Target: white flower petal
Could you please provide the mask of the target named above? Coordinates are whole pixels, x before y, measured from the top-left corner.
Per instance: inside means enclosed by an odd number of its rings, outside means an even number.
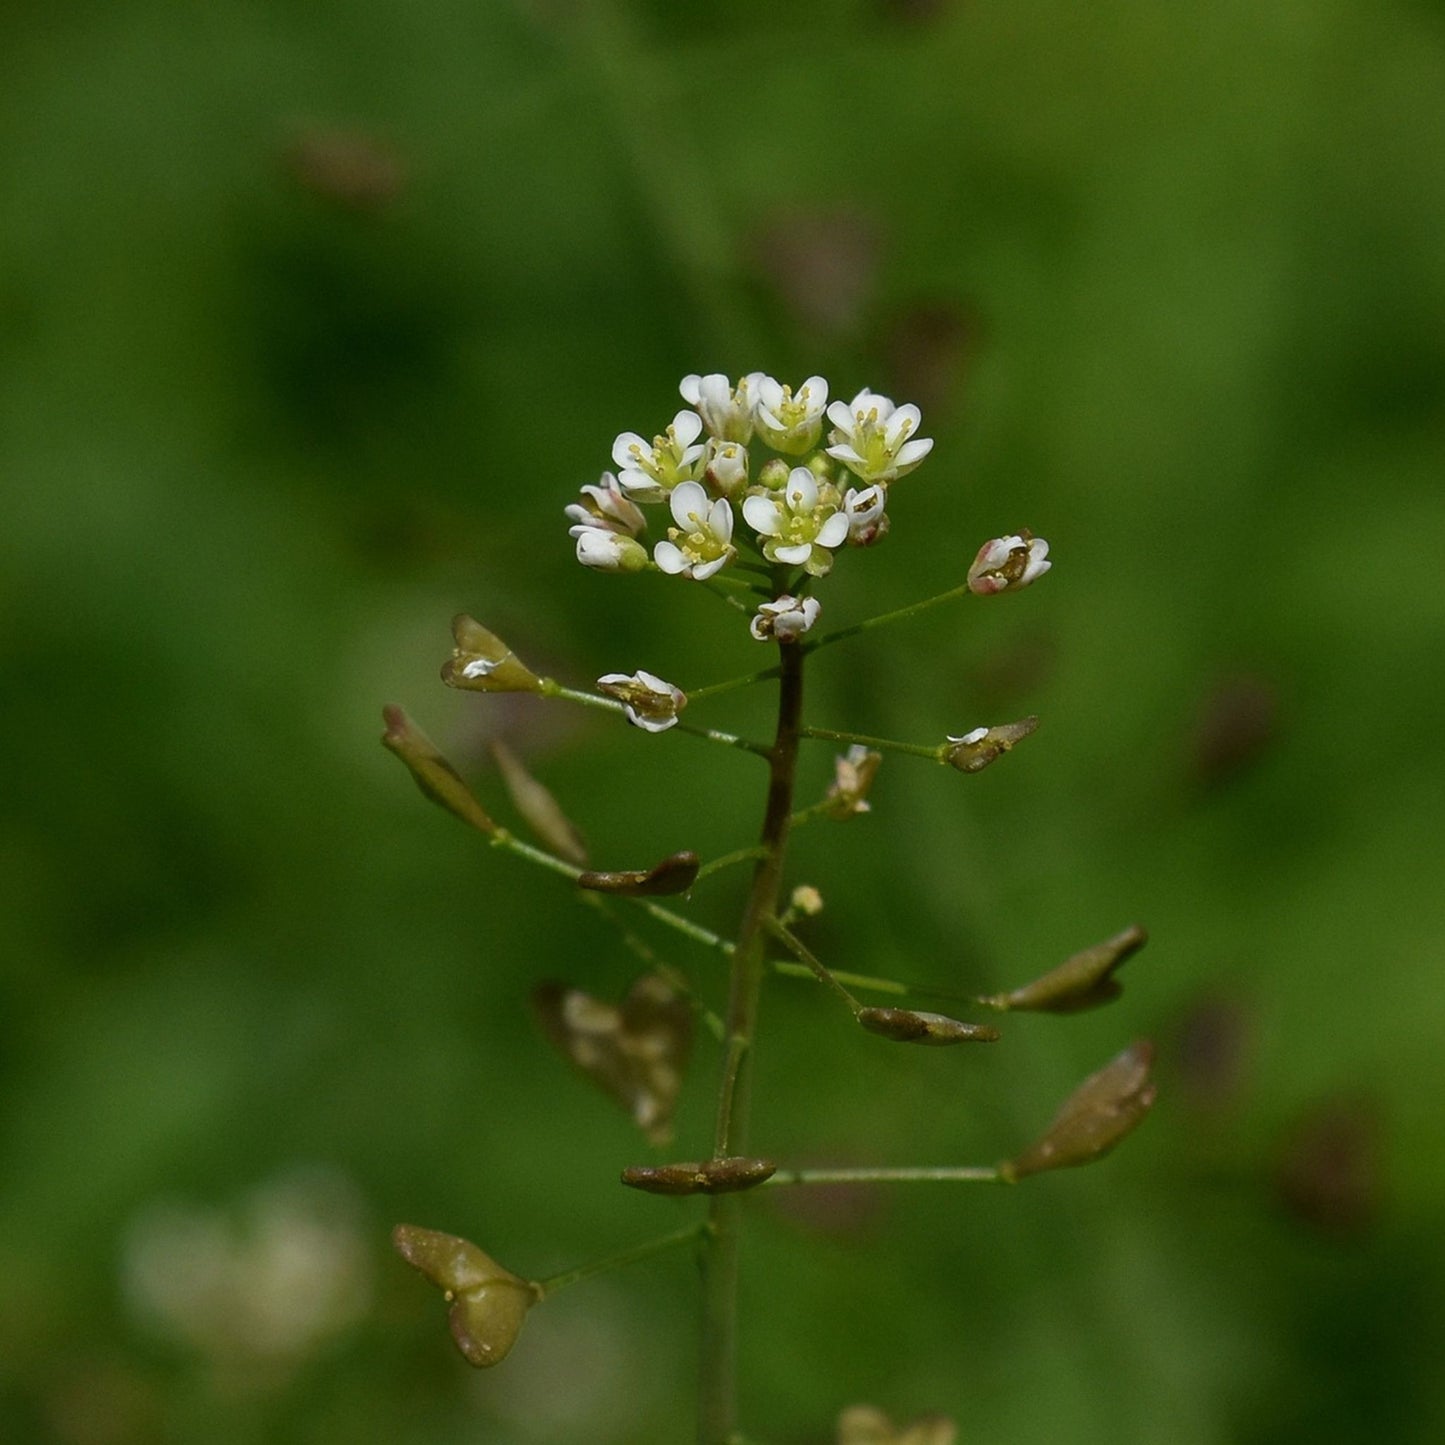
[[[921,413],[915,405],[904,405],[891,413],[884,428],[884,438],[890,450],[894,450],[906,437],[914,435],[921,424]]]
[[[818,496],[817,480],[807,467],[798,467],[791,470],[785,492],[788,509],[793,512],[811,512],[817,504]]]
[[[699,483],[688,481],[677,484],[670,495],[670,507],[674,520],[680,528],[691,530],[695,527],[694,516],[700,520],[706,516],[708,505],[707,493]]]
[[[691,571],[692,579],[701,581],[706,580],[722,569],[736,554],[735,549],[729,547],[725,553],[717,558],[706,562],[693,564]]]
[[[780,533],[782,526],[782,512],[774,501],[760,494],[753,494],[744,499],[743,506],[743,515],[749,526],[761,536],[773,536]]]
[[[625,432],[618,435],[614,442],[611,455],[615,464],[620,468],[635,466],[639,456],[650,458],[653,450],[651,444],[635,432]]]
[[[673,435],[682,447],[687,448],[691,446],[702,432],[703,426],[701,418],[696,412],[683,410],[676,413],[672,423]]]
[[[827,548],[834,548],[842,544],[847,538],[849,531],[848,517],[842,512],[836,512],[824,522],[815,539],[815,544]]]
[[[660,570],[670,575],[676,575],[682,573],[688,565],[686,558],[679,548],[670,541],[662,540],[655,545],[653,559]]]
[[[775,560],[786,565],[800,565],[806,563],[811,557],[813,550],[813,544],[809,541],[798,545],[778,547],[774,549],[773,554]]]
[[[934,443],[932,438],[920,438],[906,442],[896,455],[895,464],[900,469],[910,468],[916,465],[932,450]]]
[[[720,497],[713,502],[707,514],[707,526],[712,535],[720,541],[726,543],[730,542],[734,526],[734,516],[729,501]]]

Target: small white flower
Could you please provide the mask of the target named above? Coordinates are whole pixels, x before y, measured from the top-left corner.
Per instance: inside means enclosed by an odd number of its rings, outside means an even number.
[[[640,509],[622,490],[616,476],[611,472],[604,472],[598,485],[585,485],[581,488],[582,500],[566,507],[564,515],[575,524],[568,532],[577,537],[579,527],[596,527],[634,537],[645,528],[645,518]]]
[[[864,489],[849,489],[844,497],[843,510],[848,519],[849,529],[848,542],[854,546],[871,546],[889,531],[889,519],[884,510],[887,496],[886,487],[880,483]]]
[[[679,389],[682,396],[698,413],[710,437],[745,444],[751,440],[753,432],[754,393],[762,373],[751,373],[741,378],[734,388],[726,375],[715,373],[702,376],[692,374],[683,378]]]
[[[761,604],[750,623],[750,630],[753,637],[761,642],[773,638],[782,643],[794,642],[814,625],[821,613],[821,606],[817,599],[810,597],[800,599],[790,595],[783,595],[773,601]]]
[[[985,596],[1008,590],[1017,590],[1026,587],[1050,570],[1052,563],[1048,560],[1049,544],[1041,538],[1036,538],[1025,528],[1020,533],[992,539],[980,549],[967,574],[968,588],[977,595]]]
[[[889,399],[865,389],[849,403],[834,402],[826,410],[833,427],[827,453],[840,461],[865,482],[890,482],[914,470],[932,449],[933,440],[915,437],[921,422],[920,410],[914,405],[897,406]]]
[[[576,557],[581,564],[593,569],[611,572],[636,572],[648,566],[648,556],[645,548],[631,536],[596,526],[577,526],[571,529],[571,535],[576,538]]]
[[[619,468],[619,482],[624,491],[636,501],[661,501],[679,482],[694,479],[705,448],[697,440],[702,431],[702,420],[693,411],[679,411],[664,434],[649,443],[636,432],[624,432],[616,438],[612,451],[613,460]]]
[[[633,674],[607,674],[597,679],[596,685],[600,691],[623,702],[625,715],[630,723],[649,732],[661,732],[673,726],[678,720],[678,715],[688,700],[680,689],[647,671],[639,670]]]
[[[811,576],[823,576],[832,568],[831,550],[846,541],[849,529],[847,516],[836,507],[836,492],[830,491],[834,501],[821,500],[817,480],[807,467],[792,468],[786,486],[780,494],[752,494],[742,503],[745,520],[764,540],[763,551],[769,562],[804,566]]]
[[[745,488],[748,482],[749,453],[746,446],[734,441],[720,441],[714,438],[708,444],[704,473],[706,480],[717,492],[727,497],[734,497]]]
[[[828,383],[820,376],[809,377],[795,392],[770,376],[760,375],[756,385],[755,424],[759,435],[771,448],[789,455],[802,455],[817,444],[828,399]]]
[[[723,498],[711,500],[698,482],[687,481],[678,484],[671,493],[670,507],[677,526],[669,529],[668,540],[660,541],[654,549],[654,561],[663,572],[705,581],[728,563],[737,553],[731,542],[734,520],[730,504]]]
[[[841,820],[872,810],[867,797],[877,770],[882,761],[882,754],[858,743],[850,746],[847,753],[835,756],[835,779],[827,794],[830,815]]]

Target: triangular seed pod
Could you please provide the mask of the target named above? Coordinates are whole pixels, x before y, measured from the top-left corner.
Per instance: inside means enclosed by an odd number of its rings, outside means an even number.
[[[1076,1012],[1099,1006],[1119,996],[1123,992],[1122,984],[1111,976],[1130,957],[1145,945],[1148,935],[1142,926],[1132,925],[1108,940],[1081,951],[1038,979],[1011,992],[992,996],[981,1001],[1000,1010],[1028,1010],[1061,1013]]]
[[[940,1014],[895,1008],[869,1007],[859,1010],[856,1016],[860,1025],[869,1031],[895,1041],[937,1046],[943,1046],[968,1042],[993,1042],[1001,1038],[998,1030],[990,1026],[964,1022]]]
[[[460,776],[427,735],[413,723],[402,708],[393,704],[382,709],[386,730],[382,737],[383,744],[405,764],[425,796],[464,822],[489,835],[496,833],[496,826]]]
[[[625,896],[664,896],[684,893],[694,884],[701,866],[697,853],[685,850],[668,856],[647,871],[584,871],[577,879],[578,886],[589,890]]]
[[[1089,1163],[1109,1152],[1139,1124],[1156,1099],[1156,1087],[1149,1078],[1154,1054],[1153,1044],[1145,1039],[1132,1044],[1094,1074],[1085,1079],[1066,1100],[1046,1133],[1019,1156],[998,1166],[1000,1175],[1008,1182],[1046,1170]]]

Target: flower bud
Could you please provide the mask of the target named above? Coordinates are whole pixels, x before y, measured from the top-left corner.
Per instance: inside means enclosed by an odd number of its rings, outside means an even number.
[[[469,616],[460,613],[453,621],[453,634],[456,645],[451,656],[443,666],[441,674],[443,681],[454,688],[487,692],[524,691],[541,691],[544,682],[521,662],[504,642]]]
[[[634,537],[646,528],[644,513],[622,489],[616,476],[611,471],[603,473],[598,485],[586,485],[581,488],[581,501],[565,507],[565,516],[575,525],[568,530],[575,538],[581,528],[597,528]]]
[[[688,891],[695,881],[700,867],[698,855],[691,851],[681,851],[665,858],[647,871],[584,871],[576,879],[578,886],[587,890],[634,897],[675,895]]]
[[[999,1031],[991,1026],[968,1023],[938,1014],[905,1009],[868,1007],[861,1009],[856,1016],[860,1025],[867,1030],[895,1041],[935,1046],[943,1046],[969,1042],[990,1042],[999,1040]]]
[[[746,447],[734,441],[714,441],[709,444],[704,475],[706,480],[717,493],[725,497],[734,498],[746,488],[748,481],[749,454]]]
[[[811,885],[797,885],[791,894],[789,911],[795,914],[807,917],[817,916],[824,909],[824,901],[818,889]]]
[[[881,753],[871,750],[860,744],[853,744],[846,754],[835,756],[835,779],[828,791],[829,815],[840,820],[871,811],[867,798],[875,775],[883,759]]]
[[[1106,1154],[1138,1125],[1155,1101],[1157,1091],[1149,1076],[1155,1049],[1150,1041],[1136,1041],[1076,1088],[1063,1105],[1045,1134],[1019,1156],[998,1166],[1001,1177],[1009,1182],[1045,1170],[1086,1164]]]
[[[489,835],[496,831],[496,825],[459,775],[426,734],[411,721],[403,709],[396,705],[388,705],[382,710],[386,729],[382,737],[383,744],[404,762],[425,796],[464,822]]]
[[[759,470],[757,481],[760,486],[770,491],[781,491],[787,487],[791,473],[791,468],[788,462],[776,457],[768,460]]]
[[[1039,722],[1038,716],[1030,716],[1016,722],[990,727],[979,727],[962,736],[947,736],[943,759],[962,772],[971,773],[980,771],[1009,751],[1021,740],[1035,731]]]
[[[576,541],[576,557],[581,564],[592,569],[607,572],[637,572],[645,569],[650,563],[646,548],[632,537],[600,527],[578,526],[570,530]]]
[[[578,989],[555,983],[544,983],[533,992],[533,1002],[549,1041],[604,1093],[621,1105],[654,1146],[671,1141],[673,1116],[692,1045],[693,1012],[675,990],[656,974],[645,974],[636,981],[620,1005],[614,1007]]]
[[[774,1175],[777,1166],[770,1161],[758,1158],[730,1157],[699,1162],[674,1163],[655,1166],[629,1166],[622,1171],[621,1180],[627,1186],[647,1192],[666,1195],[715,1194],[738,1192],[755,1187]]]
[[[518,757],[500,741],[493,741],[489,747],[514,806],[531,830],[553,855],[580,867],[587,861],[586,849],[579,831],[563,811],[550,791],[530,774]]]
[[[398,1224],[392,1234],[393,1245],[403,1258],[443,1291],[450,1304],[449,1323],[456,1346],[471,1365],[481,1368],[499,1363],[512,1348],[528,1309],[542,1297],[538,1286],[506,1271],[475,1245],[462,1238],[414,1226]]]
[[[983,545],[969,569],[967,579],[969,589],[977,595],[986,595],[1009,590],[1019,590],[1030,585],[1050,569],[1053,564],[1048,560],[1049,544],[1024,528],[1019,533],[992,539]]]
[[[598,691],[624,702],[624,714],[630,723],[650,732],[660,732],[672,727],[678,720],[678,715],[687,702],[686,696],[680,689],[647,671],[639,670],[631,675],[617,673],[604,675],[596,680]]]
[[[981,1001],[1000,1010],[1029,1010],[1059,1013],[1078,1012],[1107,1003],[1122,994],[1122,985],[1111,975],[1147,942],[1147,932],[1138,925],[1132,925],[1118,934],[1074,955],[1042,977],[1011,992],[988,997]]]

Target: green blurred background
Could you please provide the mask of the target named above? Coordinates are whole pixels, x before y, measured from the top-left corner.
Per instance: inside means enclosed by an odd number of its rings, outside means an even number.
[[[663,426],[684,372],[761,369],[920,402],[935,454],[896,491],[887,545],[843,558],[824,595],[834,625],[955,585],[981,540],[1026,524],[1053,543],[1054,573],[1024,596],[963,604],[823,654],[810,687],[813,722],[923,740],[1037,710],[1039,736],[978,778],[889,759],[869,818],[800,834],[793,871],[829,900],[811,935],[831,963],[974,989],[1016,983],[1138,917],[1154,934],[1118,1005],[1077,1019],[1017,1018],[996,1050],[905,1051],[863,1035],[808,984],[780,982],[766,998],[755,1141],[787,1161],[989,1162],[1031,1137],[1072,1083],[1138,1034],[1159,1040],[1161,1100],[1150,1123],[1105,1165],[1020,1187],[774,1199],[756,1207],[747,1247],[744,1417],[759,1440],[822,1445],[846,1403],[958,1414],[966,1443],[1445,1440],[1445,1065],[1439,846],[1445,332],[1445,7],[1422,0],[1232,0],[1190,8],[1133,0],[672,4],[665,0],[8,4],[0,60],[0,671],[4,750],[0,1438],[68,1445],[670,1441],[690,1438],[696,1281],[680,1256],[564,1294],[536,1314],[508,1364],[479,1377],[451,1351],[440,1301],[386,1246],[398,1219],[468,1234],[518,1271],[541,1275],[676,1224],[693,1206],[614,1187],[647,1146],[541,1042],[526,999],[545,976],[618,997],[635,964],[563,885],[494,854],[431,808],[377,743],[380,704],[401,700],[504,808],[483,744],[505,736],[575,814],[604,865],[738,846],[755,830],[761,772],[750,758],[438,684],[450,614],[466,608],[564,680],[644,666],[687,687],[755,667],[759,650],[699,588],[586,574],[573,563],[560,508],[605,466],[614,434]],[[700,1047],[676,1151],[706,1149],[713,1055]],[[723,699],[697,720],[762,731],[763,699]],[[727,928],[741,879],[698,889],[697,916]],[[714,960],[668,944],[670,957],[720,992]],[[832,764],[817,744],[802,783],[816,797]]]

